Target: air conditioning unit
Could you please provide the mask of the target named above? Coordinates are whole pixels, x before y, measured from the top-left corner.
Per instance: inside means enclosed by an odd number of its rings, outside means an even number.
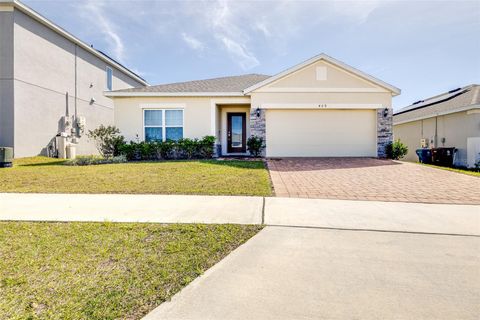
[[[12,167],[13,157],[13,148],[7,147],[0,147],[0,168]]]
[[[423,137],[420,141],[421,148],[428,148],[428,142],[429,140],[424,138]]]

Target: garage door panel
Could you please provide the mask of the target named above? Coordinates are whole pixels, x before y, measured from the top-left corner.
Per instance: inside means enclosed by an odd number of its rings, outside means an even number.
[[[318,157],[341,156],[376,156],[376,113],[372,110],[267,110],[266,117],[267,157]]]

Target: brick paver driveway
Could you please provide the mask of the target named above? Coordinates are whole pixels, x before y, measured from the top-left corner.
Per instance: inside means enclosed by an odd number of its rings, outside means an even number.
[[[331,199],[366,200],[411,202],[434,203],[480,204],[480,178],[424,166],[418,164],[368,158],[286,158],[267,160],[276,196],[285,197],[301,197]]]

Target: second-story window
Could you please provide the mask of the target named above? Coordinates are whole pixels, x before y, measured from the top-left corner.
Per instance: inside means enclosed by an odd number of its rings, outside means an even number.
[[[112,90],[113,78],[113,71],[110,67],[106,67],[106,84],[107,90],[111,91]]]

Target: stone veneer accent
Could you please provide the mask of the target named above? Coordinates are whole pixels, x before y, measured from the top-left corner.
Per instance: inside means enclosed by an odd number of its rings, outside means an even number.
[[[383,113],[385,109],[384,108],[380,109],[377,109],[377,158],[386,158],[385,148],[387,144],[393,141],[393,130],[392,132],[393,124],[393,109],[388,107],[388,115],[385,117]]]
[[[215,143],[214,152],[214,157],[220,157],[222,154],[222,147],[221,143]]]
[[[260,109],[260,117],[257,117],[257,115],[256,108],[251,108],[250,111],[250,135],[253,136],[257,136],[263,138],[265,146],[267,142],[266,139],[266,118],[265,111],[264,109]],[[265,148],[262,152],[262,156],[265,156]]]

